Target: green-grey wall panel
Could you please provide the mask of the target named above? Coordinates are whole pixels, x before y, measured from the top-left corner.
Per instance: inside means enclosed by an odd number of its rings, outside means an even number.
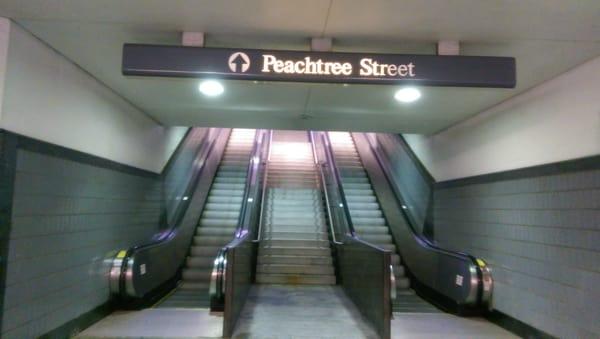
[[[162,184],[159,178],[135,174],[92,164],[86,161],[76,161],[63,157],[20,149],[17,153],[16,177],[14,184],[14,197],[3,314],[2,338],[33,338],[48,332],[109,300],[107,259],[114,255],[116,251],[147,240],[158,228],[163,196]]]
[[[453,185],[438,185],[434,194],[434,220],[436,240],[441,244],[457,250],[462,250],[487,260],[491,267],[495,283],[493,307],[502,312],[555,336],[567,338],[600,337],[600,314],[597,310],[600,303],[600,293],[597,288],[600,284],[600,163],[594,167],[583,170],[539,176]]]

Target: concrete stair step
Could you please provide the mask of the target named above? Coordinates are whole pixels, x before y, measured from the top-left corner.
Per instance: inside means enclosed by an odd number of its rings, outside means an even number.
[[[324,231],[325,232],[299,232],[301,231],[293,232],[279,231],[273,230],[275,231],[270,232],[263,237],[264,240],[289,240],[293,239],[302,240],[328,240],[328,233]]]
[[[324,215],[304,215],[297,213],[286,213],[274,214],[278,211],[269,211],[268,216],[270,223],[278,225],[311,225],[324,224]]]
[[[274,247],[296,247],[317,248],[329,248],[329,241],[325,240],[309,240],[287,239],[283,240],[273,239],[266,239],[261,242],[260,246],[265,248]]]
[[[278,218],[268,218],[266,221],[266,225],[274,229],[279,229],[279,227],[293,226],[297,226],[299,228],[309,228],[314,227],[315,230],[319,230],[325,228],[325,221],[321,219],[315,218],[284,218],[280,217]]]
[[[311,257],[316,256],[331,256],[331,250],[328,248],[318,248],[296,247],[259,247],[259,256],[268,255],[281,255],[285,256],[286,255],[307,256]]]
[[[325,225],[277,225],[265,224],[263,227],[264,235],[273,232],[315,232],[319,233],[326,232],[326,228]],[[268,238],[268,236],[265,237]]]
[[[333,261],[331,256],[307,256],[285,255],[263,255],[258,256],[257,263],[260,264],[269,264],[292,265],[332,265]]]
[[[256,278],[257,284],[280,284],[303,285],[335,285],[336,279],[334,275],[329,276],[321,275],[309,275],[287,274],[270,274],[258,273]]]
[[[317,208],[323,203],[319,200],[311,200],[301,204],[296,203],[282,204],[281,201],[268,201],[265,206],[265,212],[271,212],[284,213],[288,212],[293,213],[314,213],[317,215],[322,215],[325,213]]]
[[[282,274],[291,274],[314,275],[333,275],[335,274],[333,266],[329,265],[312,265],[290,264],[259,264],[257,268],[257,273]]]

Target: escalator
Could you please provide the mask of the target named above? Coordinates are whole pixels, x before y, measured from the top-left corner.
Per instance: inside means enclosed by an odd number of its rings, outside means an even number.
[[[204,308],[210,306],[209,291],[210,278],[214,260],[220,248],[229,242],[233,237],[238,224],[244,190],[247,178],[247,171],[253,147],[256,131],[245,129],[233,129],[230,136],[209,192],[206,203],[194,235],[191,246],[182,271],[182,278],[177,288],[165,298],[158,303],[155,307]]]
[[[362,240],[391,253],[391,266],[394,274],[390,284],[396,293],[391,295],[393,311],[399,313],[433,313],[442,310],[463,315],[480,314],[488,309],[491,298],[493,281],[488,267],[483,260],[461,252],[450,251],[442,248],[422,234],[416,220],[423,222],[427,205],[417,205],[414,186],[426,181],[420,177],[412,158],[404,153],[408,147],[397,136],[389,135],[340,132],[327,132],[322,139],[330,156],[330,161],[340,186],[341,202],[344,206],[346,218],[351,226],[348,231]],[[428,196],[419,190],[419,197]],[[424,184],[418,187],[428,187]],[[403,157],[399,160],[400,153]]]
[[[399,252],[395,245],[386,219],[383,213],[367,174],[355,146],[354,141],[349,132],[328,132],[335,160],[340,174],[345,195],[353,225],[357,235],[362,239],[379,247],[392,252],[391,256],[396,286],[396,297],[393,303],[393,312],[425,313],[440,312],[437,308],[420,298],[410,287],[410,282],[405,273],[405,268],[402,264]]]
[[[264,150],[258,145],[263,145],[264,132],[251,129],[210,129],[202,136],[188,135],[183,143],[196,143],[195,150],[176,156],[165,180],[165,188],[168,194],[166,216],[169,227],[153,236],[151,242],[120,251],[113,261],[110,273],[110,290],[123,308],[144,308],[150,306],[163,309],[174,308],[208,308],[210,304],[209,290],[215,259],[219,251],[235,237],[240,227],[243,211],[248,203],[243,199],[248,190],[247,183],[249,176],[256,177],[256,163],[260,162]]]

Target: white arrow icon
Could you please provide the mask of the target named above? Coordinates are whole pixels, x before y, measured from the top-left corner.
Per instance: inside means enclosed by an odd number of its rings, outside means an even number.
[[[229,58],[228,63],[229,67],[232,72],[240,72],[244,73],[245,72],[249,69],[250,65],[250,60],[247,54],[246,54],[242,52],[237,52],[232,54]]]

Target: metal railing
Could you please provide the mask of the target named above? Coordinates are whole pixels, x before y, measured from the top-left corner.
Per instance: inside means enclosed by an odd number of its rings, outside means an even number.
[[[269,170],[269,164],[271,156],[272,141],[273,135],[273,130],[269,130],[269,137],[267,155],[265,163],[263,181],[262,185],[261,202],[261,206],[259,215],[258,228],[257,232],[256,237],[253,241],[258,243],[261,239],[262,235],[262,227],[264,222],[263,218],[264,214],[264,207],[265,197],[267,193],[268,174]]]
[[[314,132],[310,130],[309,135],[313,151],[314,160],[315,164],[318,168],[320,181],[322,189],[325,199],[326,207],[326,211],[328,216],[328,223],[330,231],[332,238],[332,242],[337,245],[341,245],[344,243],[337,240],[335,231],[333,223],[332,212],[327,186],[327,182],[324,173],[323,168],[324,164],[321,164],[318,158],[316,147],[316,141],[314,137]]]

